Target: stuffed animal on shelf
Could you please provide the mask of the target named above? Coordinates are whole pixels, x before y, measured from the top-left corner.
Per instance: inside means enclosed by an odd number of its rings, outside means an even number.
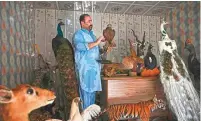
[[[127,69],[133,69],[131,70],[136,71],[137,65],[137,64],[142,63],[140,64],[144,64],[144,60],[136,55],[136,53],[134,49],[134,45],[132,41],[129,39],[130,47],[130,49],[131,55],[127,56],[123,58],[122,63]]]
[[[145,41],[145,32],[144,30],[143,40],[141,41],[139,40],[137,35],[135,33],[133,29],[131,29],[133,33],[133,35],[136,39],[137,43],[137,55],[138,57],[142,57],[143,59],[144,55],[144,49],[146,44]]]
[[[140,75],[144,77],[155,76],[159,75],[160,74],[160,70],[156,67],[157,65],[157,61],[155,56],[152,52],[151,50],[153,46],[150,44],[149,45],[148,50],[146,56],[144,58],[144,70],[143,68]]]
[[[157,61],[155,56],[152,52],[151,50],[153,47],[150,43],[149,45],[146,56],[144,58],[144,64],[147,69],[154,69],[157,65]]]

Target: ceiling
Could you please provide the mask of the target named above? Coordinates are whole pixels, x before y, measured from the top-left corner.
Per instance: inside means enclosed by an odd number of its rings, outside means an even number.
[[[137,15],[156,16],[160,16],[165,14],[165,12],[169,11],[177,6],[182,1],[38,1],[34,2],[34,7],[40,9],[53,9],[74,11],[82,11],[91,12],[94,7],[93,12],[108,13],[128,14]]]

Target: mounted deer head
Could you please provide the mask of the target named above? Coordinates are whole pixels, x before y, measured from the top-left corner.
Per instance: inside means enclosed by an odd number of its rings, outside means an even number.
[[[53,103],[56,97],[53,92],[48,90],[39,88],[37,87],[33,87],[27,84],[23,84],[11,90],[4,86],[1,86],[0,84],[0,117],[2,117],[3,121],[29,121],[28,114],[32,111],[46,105]]]
[[[133,33],[133,35],[136,39],[137,43],[137,56],[140,57],[140,56],[144,56],[144,49],[146,44],[145,41],[145,30],[144,33],[142,43],[138,38],[138,37],[135,33],[133,29],[131,29]]]

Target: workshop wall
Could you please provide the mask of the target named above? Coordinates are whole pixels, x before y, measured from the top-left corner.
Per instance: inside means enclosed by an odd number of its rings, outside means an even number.
[[[161,36],[160,29],[160,17],[154,16],[127,15],[126,14],[94,13],[96,12],[92,13],[89,12],[93,19],[93,30],[96,36],[99,37],[108,24],[110,23],[115,30],[115,38],[114,38],[117,45],[117,47],[113,49],[111,53],[108,54],[107,59],[111,60],[115,62],[121,62],[121,61],[123,57],[128,55],[130,52],[129,48],[130,48],[128,40],[129,38],[133,40],[134,40],[134,38],[131,29],[134,29],[136,34],[140,40],[141,41],[142,41],[142,37],[144,30],[146,33],[146,41],[151,43],[154,47],[153,49],[153,53],[157,56],[158,56],[158,45],[157,41],[160,40]],[[35,40],[36,44],[38,44],[40,49],[40,53],[42,54],[46,61],[50,62],[52,64],[50,65],[55,65],[55,61],[54,54],[52,50],[52,40],[56,35],[56,29],[58,21],[58,19],[62,19],[65,23],[65,27],[63,28],[64,36],[71,42],[72,42],[72,38],[75,31],[79,29],[80,29],[79,18],[79,16],[84,12],[76,11],[57,10],[49,9],[36,9],[35,12],[35,35],[36,33]],[[145,53],[146,55],[146,51],[145,49]]]
[[[166,21],[169,21],[170,23],[171,24],[167,27],[167,31],[171,39],[172,39],[176,40],[179,54],[183,57],[186,62],[187,58],[187,57],[189,53],[184,49],[185,43],[185,42],[187,39],[191,39],[193,42],[193,44],[195,47],[197,58],[199,61],[200,59],[200,1],[187,1],[189,2],[184,2],[180,3],[177,7],[170,11],[165,15]]]
[[[0,44],[1,48],[0,53],[0,72],[1,70],[0,79],[0,84],[5,85],[9,87],[14,87],[18,84],[24,83],[32,81],[33,75],[32,76],[33,63],[33,59],[31,55],[33,51],[32,46],[34,43],[34,17],[33,4],[32,2],[16,1],[9,2],[5,1],[1,1],[0,4]]]

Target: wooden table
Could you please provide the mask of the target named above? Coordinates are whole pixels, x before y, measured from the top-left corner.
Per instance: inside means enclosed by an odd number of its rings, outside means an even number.
[[[152,100],[156,93],[158,99],[159,98],[165,100],[165,95],[164,95],[162,86],[160,82],[159,77],[142,77],[138,76],[132,77],[126,76],[122,77],[102,77],[102,84],[103,90],[101,96],[101,102],[105,102],[102,107],[106,107],[110,105],[116,104],[135,103],[142,101]],[[160,114],[153,113],[152,116],[164,115],[167,116],[167,111],[159,111]]]

